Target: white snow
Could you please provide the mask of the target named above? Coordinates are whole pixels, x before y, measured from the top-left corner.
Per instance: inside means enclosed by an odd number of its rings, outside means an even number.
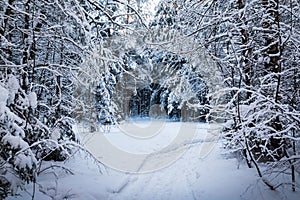
[[[152,121],[137,121],[124,124],[112,128],[110,133],[89,133],[83,126],[79,126],[74,130],[78,130],[84,144],[98,161],[104,163],[105,167],[94,161],[91,156],[79,152],[70,159],[64,162],[45,162],[42,166],[43,171],[38,178],[36,186],[35,199],[76,199],[95,200],[104,199],[117,200],[136,199],[140,200],[165,199],[192,199],[215,200],[228,199],[232,200],[249,199],[282,199],[297,200],[300,195],[299,191],[292,193],[289,185],[277,191],[270,191],[258,178],[254,169],[248,169],[245,164],[239,162],[223,148],[219,133],[219,124],[179,123]],[[32,185],[27,185],[27,192],[21,192],[20,196],[10,197],[6,199],[31,199]]]
[[[29,103],[29,104],[34,110],[37,106],[37,96],[35,92],[32,92],[27,95],[27,96]]]
[[[8,134],[7,134],[2,138],[1,143],[2,141],[3,145],[8,145],[13,149],[17,149],[17,150],[29,148],[28,144],[19,136],[15,136]]]
[[[6,108],[7,108],[5,103],[1,102],[0,103],[0,121],[4,121],[6,117]]]
[[[7,86],[9,91],[9,102],[10,100],[9,104],[12,103],[15,97],[15,95],[20,87],[19,83],[16,77],[12,75],[10,75],[7,82]]]
[[[25,155],[22,151],[21,153],[20,153],[15,156],[15,159],[14,164],[19,167],[17,168],[24,169],[28,169],[26,168],[32,169],[34,165],[35,166],[37,162],[35,158],[32,156]]]
[[[0,105],[2,102],[5,106],[7,102],[8,97],[9,99],[9,94],[8,90],[3,87],[0,85]]]
[[[56,127],[52,130],[51,135],[51,139],[55,141],[59,141],[57,140],[61,137],[60,130],[58,127]]]

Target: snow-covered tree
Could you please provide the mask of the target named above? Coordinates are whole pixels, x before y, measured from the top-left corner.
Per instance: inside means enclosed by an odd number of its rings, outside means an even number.
[[[6,197],[10,193],[15,194],[18,188],[23,186],[23,181],[29,182],[35,180],[36,175],[35,172],[37,165],[37,160],[34,151],[30,148],[24,127],[26,126],[26,121],[17,115],[16,113],[12,112],[7,103],[15,99],[20,86],[16,77],[10,76],[7,83],[1,83],[0,88],[1,95],[0,102],[0,138],[1,142],[0,144],[1,148],[0,153],[0,185],[1,183],[0,197],[2,198]],[[21,111],[26,110],[29,106],[32,110],[36,108],[36,99],[29,96],[25,96],[25,102],[24,99],[19,99],[22,107]]]
[[[0,16],[0,38],[1,42],[0,51],[0,83],[4,96],[1,93],[1,121],[0,125],[1,133],[0,137],[1,143],[1,186],[5,185],[5,189],[1,189],[1,196],[5,196],[15,189],[15,185],[20,186],[22,181],[35,181],[39,164],[44,160],[65,160],[70,152],[70,140],[77,140],[72,129],[75,85],[77,80],[76,76],[90,47],[90,42],[104,40],[92,29],[97,25],[101,33],[107,29],[106,24],[119,24],[111,14],[110,10],[115,8],[117,4],[113,2],[112,6],[104,6],[104,2],[68,0],[64,1],[8,0],[10,1],[1,1]],[[97,16],[105,16],[102,22]],[[92,15],[96,12],[102,15]]]
[[[275,189],[279,185],[270,177],[274,177],[278,174],[276,170],[280,168],[287,169],[280,172],[285,173],[291,169],[291,185],[295,191],[295,166],[299,165],[299,156],[297,148],[299,137],[299,108],[295,107],[295,102],[299,101],[299,77],[295,73],[299,72],[299,28],[299,1],[240,0],[222,1],[191,1],[177,1],[173,8],[177,13],[174,19],[179,32],[197,43],[200,48],[207,48],[209,56],[215,60],[219,69],[223,76],[226,88],[221,90],[219,94],[226,94],[227,103],[225,112],[230,116],[226,134],[230,142],[228,146],[233,149],[242,152],[246,159],[249,167],[255,166],[260,177],[271,189]],[[261,162],[268,163],[267,170],[262,171],[260,167]],[[219,101],[219,95],[211,95],[211,102]],[[225,105],[219,105],[220,109]],[[216,103],[211,103],[217,107]]]
[[[112,96],[116,95],[115,85],[116,85],[117,78],[121,72],[120,63],[119,65],[120,60],[106,44],[93,46],[91,50],[86,53],[84,62],[78,72],[78,80],[77,87],[74,94],[76,99],[75,117],[78,122],[89,122],[90,124],[91,131],[95,131],[97,129],[98,123],[102,124],[104,118],[109,118],[113,124],[118,118],[116,112],[118,109],[114,102],[112,100]]]
[[[106,119],[110,119],[111,123],[114,123],[121,118],[117,106],[116,101],[119,101],[119,95],[116,94],[116,82],[120,82],[123,73],[126,73],[126,69],[121,66],[123,61],[122,57],[123,53],[128,47],[128,43],[132,43],[128,39],[131,35],[135,26],[142,21],[141,17],[138,15],[135,1],[124,2],[108,1],[103,1],[103,2],[92,4],[92,8],[89,12],[89,23],[91,27],[91,39],[92,43],[89,50],[85,54],[85,58],[78,72],[78,83],[75,95],[76,97],[76,118],[80,121],[88,121],[91,125],[91,130],[95,130],[99,122],[101,124],[106,123]]]

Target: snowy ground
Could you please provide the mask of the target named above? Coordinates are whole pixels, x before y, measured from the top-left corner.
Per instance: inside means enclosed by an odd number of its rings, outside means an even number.
[[[243,163],[239,163],[222,148],[222,142],[219,135],[219,125],[209,124],[151,121],[137,121],[133,123],[125,123],[117,127],[113,127],[109,133],[88,133],[85,128],[78,126],[77,129],[84,144],[100,162],[104,163],[105,167],[98,164],[89,156],[79,153],[64,163],[53,163],[71,169],[70,173],[58,168],[55,173],[48,173],[47,169],[40,175],[35,191],[35,199],[64,199],[90,200],[109,199],[113,200],[136,199],[140,200],[171,199],[194,199],[213,200],[228,199],[232,200],[247,199],[280,199],[299,200],[300,192],[291,192],[289,187],[276,191],[270,191],[259,180],[254,169],[248,169]],[[6,199],[30,199],[33,189],[32,185],[28,185],[27,192],[22,192],[18,197],[11,197]]]

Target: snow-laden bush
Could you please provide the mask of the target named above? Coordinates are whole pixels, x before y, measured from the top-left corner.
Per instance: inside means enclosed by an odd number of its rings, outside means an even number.
[[[6,89],[1,84],[0,87],[1,96],[0,107],[0,171],[1,183],[4,187],[0,192],[0,196],[4,197],[9,193],[13,194],[16,192],[17,188],[22,186],[23,181],[29,182],[35,180],[35,172],[37,165],[37,160],[34,153],[25,138],[24,125],[25,127],[25,121],[12,112],[7,105],[14,97],[17,94],[18,86],[15,81],[8,81]],[[13,78],[9,80],[16,80]]]
[[[73,132],[68,121],[59,121],[53,129],[44,128],[47,127],[35,118],[35,123],[29,124],[26,117],[22,115],[18,116],[16,115],[22,113],[27,113],[33,115],[30,117],[34,118],[34,115],[30,111],[35,110],[37,106],[36,95],[32,92],[27,96],[26,94],[21,98],[18,97],[24,93],[20,87],[15,76],[11,75],[5,84],[0,84],[0,92],[1,96],[0,101],[0,182],[1,184],[0,197],[4,198],[8,195],[13,195],[17,193],[18,188],[23,188],[24,183],[35,182],[36,180],[38,171],[38,167],[43,160],[48,160],[61,161],[67,159],[71,151],[67,141],[70,139],[74,140],[76,139],[71,137]]]

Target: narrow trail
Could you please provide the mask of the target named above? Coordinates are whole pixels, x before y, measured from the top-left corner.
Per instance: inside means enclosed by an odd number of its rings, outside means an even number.
[[[220,128],[219,124],[181,123],[154,121],[155,122],[142,121],[129,124],[125,123],[117,127],[112,127],[110,132],[104,133],[100,132],[90,133],[86,127],[78,127],[77,131],[83,143],[89,151],[89,153],[78,151],[74,156],[63,163],[65,169],[72,169],[72,175],[57,167],[53,173],[45,172],[38,177],[36,188],[31,184],[27,185],[27,190],[18,195],[7,200],[18,200],[31,199],[31,191],[35,191],[36,199],[51,200],[55,199],[94,200],[200,200],[221,200],[225,199],[236,200],[268,199],[277,200],[299,200],[299,191],[291,193],[286,187],[279,191],[269,191],[256,174],[255,168],[249,169],[244,162],[238,163],[223,147],[219,132]],[[44,168],[52,167],[52,162],[44,162]],[[96,162],[95,158],[102,163]]]
[[[163,125],[161,129],[157,128],[157,124],[139,128],[140,131],[159,130],[159,133],[155,132],[153,138],[149,138],[150,133],[143,134],[148,136],[147,140],[134,138],[124,134],[124,127],[118,128],[107,134],[96,133],[88,138],[83,135],[87,146],[103,163],[107,162],[108,165],[117,164],[111,167],[114,168],[115,177],[119,177],[116,185],[109,189],[108,199],[114,200],[117,199],[123,200],[124,199],[199,199],[201,196],[201,189],[197,187],[197,182],[201,181],[201,176],[207,169],[203,169],[202,165],[206,166],[213,165],[210,161],[215,160],[219,155],[219,150],[215,151],[214,149],[219,148],[218,143],[220,125],[202,124],[198,124],[168,123]],[[116,149],[109,149],[112,151],[105,153],[99,144],[95,147],[94,141],[104,140],[104,138],[119,149],[128,152],[139,155],[140,152],[145,152],[143,159],[139,159],[135,160],[135,167],[136,171],[130,171],[132,166],[127,166],[119,163],[119,165],[115,162],[104,158],[109,155]],[[117,168],[121,166],[125,166],[125,168]],[[121,163],[127,160],[120,160]],[[123,144],[131,144],[128,146]],[[129,127],[134,129],[134,126]],[[102,145],[107,146],[107,144]]]
[[[265,187],[256,175],[255,169],[248,169],[245,164],[240,163],[223,148],[220,132],[221,125],[217,124],[193,123],[180,123],[155,121],[151,122],[139,121],[141,122],[125,123],[117,127],[113,127],[109,133],[95,132],[97,133],[81,132],[82,141],[98,160],[106,165],[108,174],[101,181],[101,186],[106,191],[101,193],[101,199],[116,200],[196,200],[215,200],[228,199],[232,200],[251,199],[271,199],[278,200],[286,194],[279,194],[275,191],[266,191]],[[298,199],[297,194],[286,199]],[[94,197],[95,200],[100,198]]]
[[[175,199],[197,199],[197,197],[193,191],[193,187],[192,183],[196,181],[197,177],[197,164],[192,160],[192,158],[187,155],[183,155],[183,157],[179,158],[175,163],[163,169],[156,171],[147,173],[139,174],[130,174],[128,181],[119,193],[114,193],[110,195],[110,199]],[[185,153],[188,154],[190,150],[196,151],[191,149]]]

